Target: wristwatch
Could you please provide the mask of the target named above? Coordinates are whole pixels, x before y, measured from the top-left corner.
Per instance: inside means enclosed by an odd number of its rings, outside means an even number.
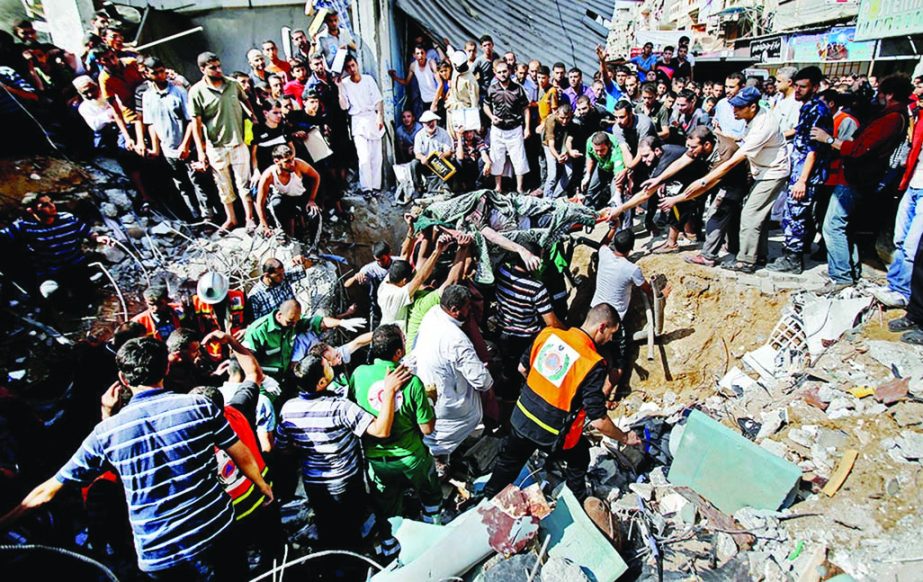
[[[834,143],[835,139],[833,136],[827,138],[826,143],[827,145],[831,145]]]

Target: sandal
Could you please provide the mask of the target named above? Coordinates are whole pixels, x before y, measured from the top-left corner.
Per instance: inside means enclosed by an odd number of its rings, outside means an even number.
[[[688,256],[684,257],[684,261],[688,263],[702,266],[711,267],[715,267],[716,261],[707,258],[701,254],[695,254],[697,255]]]
[[[757,266],[748,263],[738,262],[733,262],[721,267],[726,270],[748,274],[752,274],[755,273]]]

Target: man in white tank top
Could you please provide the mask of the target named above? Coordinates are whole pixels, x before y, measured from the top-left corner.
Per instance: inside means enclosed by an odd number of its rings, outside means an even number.
[[[283,144],[275,147],[272,152],[273,164],[263,171],[259,179],[256,208],[264,236],[272,236],[272,229],[267,218],[267,205],[277,225],[283,229],[288,236],[294,236],[296,222],[302,218],[305,212],[311,215],[320,214],[315,201],[320,183],[320,175],[309,163],[295,157],[294,152],[288,145]],[[305,183],[306,179],[310,181],[311,189],[309,195]]]
[[[405,86],[409,85],[412,79],[416,79],[419,92],[419,97],[413,108],[416,118],[420,117],[423,111],[429,111],[435,98],[438,87],[437,65],[435,61],[427,58],[427,50],[419,45],[414,48],[414,59],[408,67],[406,78],[401,79],[394,70],[388,71],[394,81]]]

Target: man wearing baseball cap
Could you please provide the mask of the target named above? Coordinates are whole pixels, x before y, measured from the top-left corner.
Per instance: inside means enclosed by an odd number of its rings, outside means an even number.
[[[747,129],[740,147],[734,155],[699,180],[691,184],[681,196],[683,201],[693,199],[711,190],[735,167],[745,160],[749,163],[750,172],[754,180],[741,213],[740,238],[739,251],[735,262],[724,267],[730,270],[753,274],[759,262],[766,262],[768,253],[768,229],[766,224],[774,201],[787,184],[790,172],[790,162],[785,139],[780,129],[778,120],[768,111],[760,107],[761,92],[753,87],[747,87],[728,100],[734,111],[734,118],[746,121]]]

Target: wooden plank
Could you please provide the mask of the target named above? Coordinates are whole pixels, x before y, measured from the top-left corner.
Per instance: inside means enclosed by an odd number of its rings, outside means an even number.
[[[827,496],[833,496],[838,491],[845,481],[848,475],[852,469],[858,456],[858,451],[854,449],[850,449],[845,452],[843,457],[838,464],[833,474],[825,486],[822,490]]]

